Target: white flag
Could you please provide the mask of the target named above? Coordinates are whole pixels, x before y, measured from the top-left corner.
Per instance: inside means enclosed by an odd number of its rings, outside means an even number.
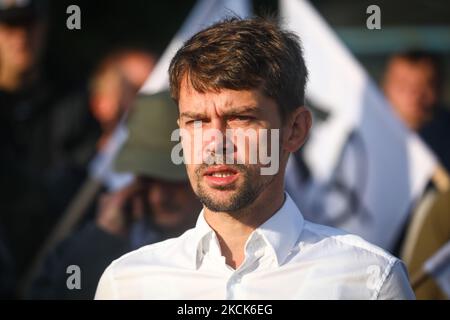
[[[299,179],[304,173],[291,157],[287,171],[287,188],[306,217],[310,220],[334,226],[358,235],[388,250],[393,250],[408,214],[415,201],[422,193],[437,165],[435,157],[417,136],[408,130],[393,113],[389,104],[365,71],[312,6],[304,0],[280,0],[281,16],[286,28],[300,35],[304,50],[306,64],[310,74],[306,94],[307,100],[327,114],[326,120],[319,124],[314,124],[312,134],[303,151],[303,163],[308,170],[309,180]]]
[[[182,45],[186,41],[196,33],[218,21],[228,16],[236,15],[243,18],[248,17],[251,13],[251,7],[250,0],[199,0],[185,22],[182,27],[174,37],[158,62],[154,70],[141,89],[141,93],[151,94],[169,89],[169,82],[168,69],[171,61],[176,52]]]

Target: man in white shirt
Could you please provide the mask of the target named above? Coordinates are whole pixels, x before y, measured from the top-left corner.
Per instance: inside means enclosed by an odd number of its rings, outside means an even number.
[[[231,18],[218,23],[200,32],[187,41],[174,57],[169,70],[172,96],[179,106],[179,118],[184,158],[191,185],[204,207],[199,216],[196,227],[189,230],[179,237],[141,248],[114,261],[104,272],[97,289],[96,299],[407,299],[414,298],[403,264],[391,255],[355,236],[330,228],[305,221],[300,212],[284,189],[284,173],[289,154],[301,147],[307,137],[312,122],[310,113],[304,106],[304,95],[307,73],[298,38],[293,34],[280,28],[272,21],[260,18],[243,19]]]

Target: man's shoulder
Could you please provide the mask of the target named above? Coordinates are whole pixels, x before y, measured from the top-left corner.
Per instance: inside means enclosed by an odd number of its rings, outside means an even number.
[[[300,248],[299,253],[302,252],[301,256],[303,261],[321,261],[321,268],[326,268],[327,273],[335,273],[339,275],[346,274],[353,280],[348,283],[354,282],[362,284],[360,293],[363,295],[366,289],[369,289],[367,298],[376,299],[413,299],[414,295],[411,290],[405,268],[401,260],[379,247],[366,241],[360,237],[341,230],[305,221],[304,227],[298,244]]]
[[[354,258],[362,262],[376,261],[383,264],[391,266],[400,259],[398,259],[383,249],[371,243],[356,235],[348,233],[342,230],[335,228],[310,222],[311,221],[305,221],[305,222],[300,243],[301,243],[304,248],[313,248],[322,247],[327,249],[325,250],[320,250],[319,253],[328,254],[330,251],[334,254],[343,254],[352,252],[355,254],[348,254],[349,259]]]
[[[187,261],[193,253],[188,250],[189,248],[186,244],[186,240],[190,239],[194,230],[190,229],[177,238],[173,238],[152,244],[144,246],[138,249],[125,254],[112,262],[108,268],[114,275],[119,275],[123,273],[127,273],[132,270],[136,270],[144,268],[148,271],[148,268],[160,268],[174,267],[186,265]],[[178,257],[175,260],[174,257]]]

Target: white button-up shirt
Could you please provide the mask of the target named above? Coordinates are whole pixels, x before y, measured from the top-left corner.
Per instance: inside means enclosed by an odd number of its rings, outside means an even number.
[[[281,209],[252,233],[247,240],[245,247],[245,260],[236,270],[225,263],[216,234],[206,222],[202,211],[199,216],[196,226],[177,238],[146,246],[127,254],[116,260],[106,269],[99,283],[96,294],[96,299],[413,299],[414,295],[410,287],[403,263],[379,248],[366,242],[359,237],[331,228],[305,221],[288,194]]]

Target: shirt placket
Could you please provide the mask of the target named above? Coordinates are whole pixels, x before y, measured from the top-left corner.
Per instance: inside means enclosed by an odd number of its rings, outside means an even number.
[[[264,243],[261,238],[257,237],[248,243],[246,250],[245,257],[243,263],[237,269],[233,271],[227,282],[226,289],[226,299],[230,300],[235,299],[246,299],[245,288],[245,284],[243,284],[243,278],[249,273],[254,271],[256,267],[255,265],[264,254]]]

